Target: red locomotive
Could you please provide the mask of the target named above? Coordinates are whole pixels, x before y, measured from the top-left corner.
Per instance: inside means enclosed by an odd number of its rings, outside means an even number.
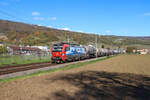
[[[65,50],[66,50],[66,48],[70,46],[68,43],[61,43],[59,44],[54,44],[52,49],[51,50],[52,55],[51,59],[52,63],[56,63],[54,62],[58,63],[65,62],[67,58]]]

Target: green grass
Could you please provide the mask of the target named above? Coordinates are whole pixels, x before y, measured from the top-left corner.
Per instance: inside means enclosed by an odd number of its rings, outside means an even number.
[[[80,62],[76,64],[72,64],[64,67],[53,69],[45,71],[40,71],[32,74],[20,76],[12,78],[0,79],[0,82],[9,82],[19,79],[20,79],[24,78],[22,79],[29,78],[36,76],[45,74],[54,72],[58,71],[69,70],[75,68],[81,67],[85,65],[94,63],[104,60],[114,57],[116,56],[110,56],[105,58],[100,59],[102,58],[96,60],[84,62]]]
[[[25,55],[27,56],[0,56],[0,67],[8,66],[9,64],[9,66],[12,65],[16,65],[27,64],[36,63],[45,62],[49,62],[50,60],[50,56],[41,57],[28,55],[29,56]]]

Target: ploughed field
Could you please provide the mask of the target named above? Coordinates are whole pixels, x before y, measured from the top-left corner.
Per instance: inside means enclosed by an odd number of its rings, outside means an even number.
[[[0,83],[0,99],[5,100],[150,100],[150,55],[122,55],[120,56],[114,57],[109,59],[94,63],[86,65],[76,68],[68,70],[63,71],[59,71],[43,75],[25,79],[20,79],[12,82],[8,82]]]

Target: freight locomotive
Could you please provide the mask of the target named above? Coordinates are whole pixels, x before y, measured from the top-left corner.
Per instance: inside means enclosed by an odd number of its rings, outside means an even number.
[[[58,44],[54,44],[52,49],[51,50],[52,57],[51,58],[51,62],[54,63],[62,63],[70,61],[75,61],[91,58],[93,58],[97,56],[97,57],[106,56],[112,55],[114,54],[113,50],[103,49],[97,49],[93,46],[92,45],[86,46],[79,45],[77,44],[64,43],[60,43]]]

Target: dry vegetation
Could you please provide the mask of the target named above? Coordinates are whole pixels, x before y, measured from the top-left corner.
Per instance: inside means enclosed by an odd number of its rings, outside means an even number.
[[[98,62],[93,64],[85,65],[85,66],[69,70],[56,72],[45,75],[35,77],[27,79],[22,79],[9,83],[0,83],[0,98],[2,98],[2,100],[150,100],[150,55],[121,55],[123,56],[118,56],[110,59]]]

